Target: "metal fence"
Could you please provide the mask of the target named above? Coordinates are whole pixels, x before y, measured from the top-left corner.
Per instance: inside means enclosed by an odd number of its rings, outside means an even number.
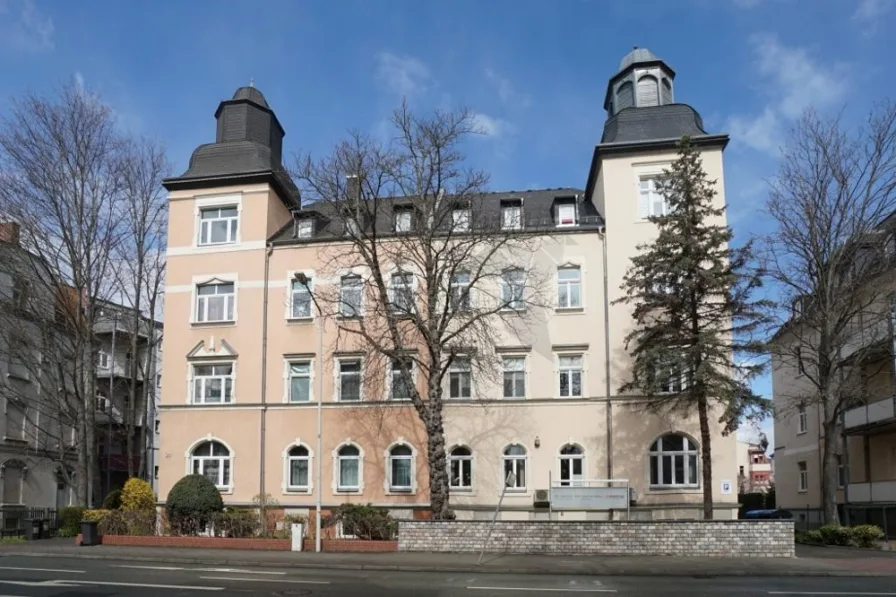
[[[49,528],[54,529],[58,527],[57,520],[57,512],[56,508],[40,507],[12,506],[0,506],[0,521],[2,521],[2,527],[0,527],[0,538],[24,536],[26,529],[25,521],[38,519],[48,521]]]

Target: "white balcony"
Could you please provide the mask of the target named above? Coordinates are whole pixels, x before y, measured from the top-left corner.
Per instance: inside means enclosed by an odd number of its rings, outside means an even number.
[[[751,463],[750,468],[751,472],[771,472],[771,463]]]
[[[862,503],[891,502],[896,501],[896,480],[892,481],[882,481],[866,483],[850,483],[848,487],[848,498],[850,503]]]
[[[844,418],[845,427],[847,430],[866,426],[883,424],[893,422],[896,418],[896,397],[889,397],[889,398],[851,409],[846,412]]]

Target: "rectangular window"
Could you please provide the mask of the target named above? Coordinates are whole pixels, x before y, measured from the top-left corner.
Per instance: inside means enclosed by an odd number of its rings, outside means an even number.
[[[236,242],[238,229],[238,209],[235,205],[230,207],[219,207],[200,210],[200,228],[199,245],[227,244]]]
[[[578,308],[582,306],[581,295],[581,271],[579,267],[564,267],[558,269],[557,273],[558,279],[558,308]]]
[[[362,364],[360,359],[338,360],[339,390],[339,401],[361,401],[361,378]]]
[[[307,278],[303,283],[293,279],[291,289],[291,318],[295,319],[312,317],[312,299],[310,290],[311,284],[311,279]]]
[[[394,220],[393,224],[395,233],[407,233],[412,231],[413,223],[413,209],[409,207],[395,207],[393,214]]]
[[[646,219],[652,216],[656,217],[665,215],[667,211],[667,204],[662,194],[662,189],[660,179],[651,177],[640,179],[639,186],[639,214],[642,219]]]
[[[413,388],[412,387],[415,372],[414,369],[414,361],[411,359],[405,359],[403,363],[410,376],[410,384],[405,382],[402,372],[402,361],[396,359],[392,361],[391,372],[391,398],[394,400],[410,400],[412,395]]]
[[[470,290],[470,276],[469,272],[457,272],[451,277],[450,292],[450,298],[452,307],[456,311],[467,311],[471,309]]]
[[[838,483],[838,488],[844,488],[848,482],[846,465],[845,464],[843,455],[836,455],[837,461]]]
[[[572,202],[568,202],[566,203],[559,203],[556,207],[556,226],[576,226],[576,204]]]
[[[582,382],[583,370],[582,365],[583,359],[582,355],[561,355],[559,358],[559,391],[561,397],[582,397]]]
[[[110,364],[109,354],[105,351],[101,350],[98,353],[98,367],[105,369],[109,368]]]
[[[519,269],[507,271],[502,275],[502,295],[503,309],[519,310],[523,309],[525,304],[524,300],[525,276],[523,271]]]
[[[467,399],[471,398],[471,365],[469,359],[455,359],[452,363],[449,369],[449,397],[455,399]]]
[[[672,394],[683,392],[687,385],[684,374],[680,365],[676,364],[664,369],[657,375],[660,376],[659,383],[659,393]]]
[[[313,220],[309,219],[304,219],[298,221],[296,230],[297,238],[302,239],[310,239],[313,235]]]
[[[343,317],[356,317],[361,315],[363,282],[360,276],[347,276],[342,278],[340,293],[340,312]]]
[[[413,285],[413,275],[406,273],[398,273],[391,276],[389,292],[390,292],[393,312],[404,314],[408,314],[413,313],[414,302]]]
[[[796,464],[798,464],[799,479],[798,480],[798,492],[808,492],[808,469],[806,461],[801,461]]]
[[[466,232],[470,230],[471,224],[471,213],[470,209],[465,207],[466,208],[456,208],[452,210],[452,230],[456,232]]]
[[[808,417],[805,405],[800,405],[798,408],[798,434],[806,433],[808,429]]]
[[[505,357],[503,360],[503,392],[504,398],[525,398],[525,357]]]
[[[4,467],[3,474],[3,502],[6,504],[18,504],[22,503],[22,499],[24,475],[24,471],[20,466],[16,466],[12,464],[8,464]]]
[[[196,322],[228,322],[234,320],[234,310],[235,288],[234,283],[218,283],[214,284],[198,285],[197,290]]]
[[[502,203],[501,212],[501,220],[502,229],[507,230],[517,230],[522,229],[522,204],[518,202],[507,202]]]
[[[309,402],[311,399],[311,361],[298,361],[289,363],[289,402]]]
[[[6,400],[6,424],[5,435],[8,439],[25,440],[25,420],[26,420],[24,403],[8,398]]]
[[[214,365],[193,365],[192,369],[193,375],[193,390],[192,403],[197,404],[213,404],[230,403],[233,399],[233,364],[216,364]]]

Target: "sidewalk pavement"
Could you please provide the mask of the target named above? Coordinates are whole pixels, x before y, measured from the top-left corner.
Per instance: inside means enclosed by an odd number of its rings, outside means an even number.
[[[109,546],[76,547],[71,539],[38,541],[0,547],[0,557],[19,556],[98,559],[189,565],[359,570],[511,574],[539,574],[605,576],[737,577],[852,576],[896,576],[896,554],[845,549],[842,553],[832,553],[823,548],[805,549],[799,545],[797,558],[707,558],[652,556],[571,556],[485,554],[481,565],[477,564],[478,554],[410,553],[323,553],[177,548]]]

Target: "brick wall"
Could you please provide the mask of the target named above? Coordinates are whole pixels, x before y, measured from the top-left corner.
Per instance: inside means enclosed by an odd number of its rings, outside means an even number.
[[[502,521],[496,522],[485,551],[495,553],[589,555],[652,555],[734,557],[794,557],[794,534],[792,521],[733,521],[622,521],[616,522]],[[491,521],[399,521],[399,552],[477,552],[482,549]]]
[[[133,546],[146,547],[176,547],[214,549],[264,550],[273,551],[290,551],[292,542],[288,539],[192,537],[153,536],[101,535],[101,545]],[[76,545],[81,545],[81,535],[77,535],[76,540]]]
[[[322,539],[321,546],[323,552],[340,552],[369,553],[373,552],[377,553],[392,552],[398,551],[398,541],[372,541],[352,539]],[[315,541],[312,539],[304,539],[303,551],[313,552],[315,548]]]

